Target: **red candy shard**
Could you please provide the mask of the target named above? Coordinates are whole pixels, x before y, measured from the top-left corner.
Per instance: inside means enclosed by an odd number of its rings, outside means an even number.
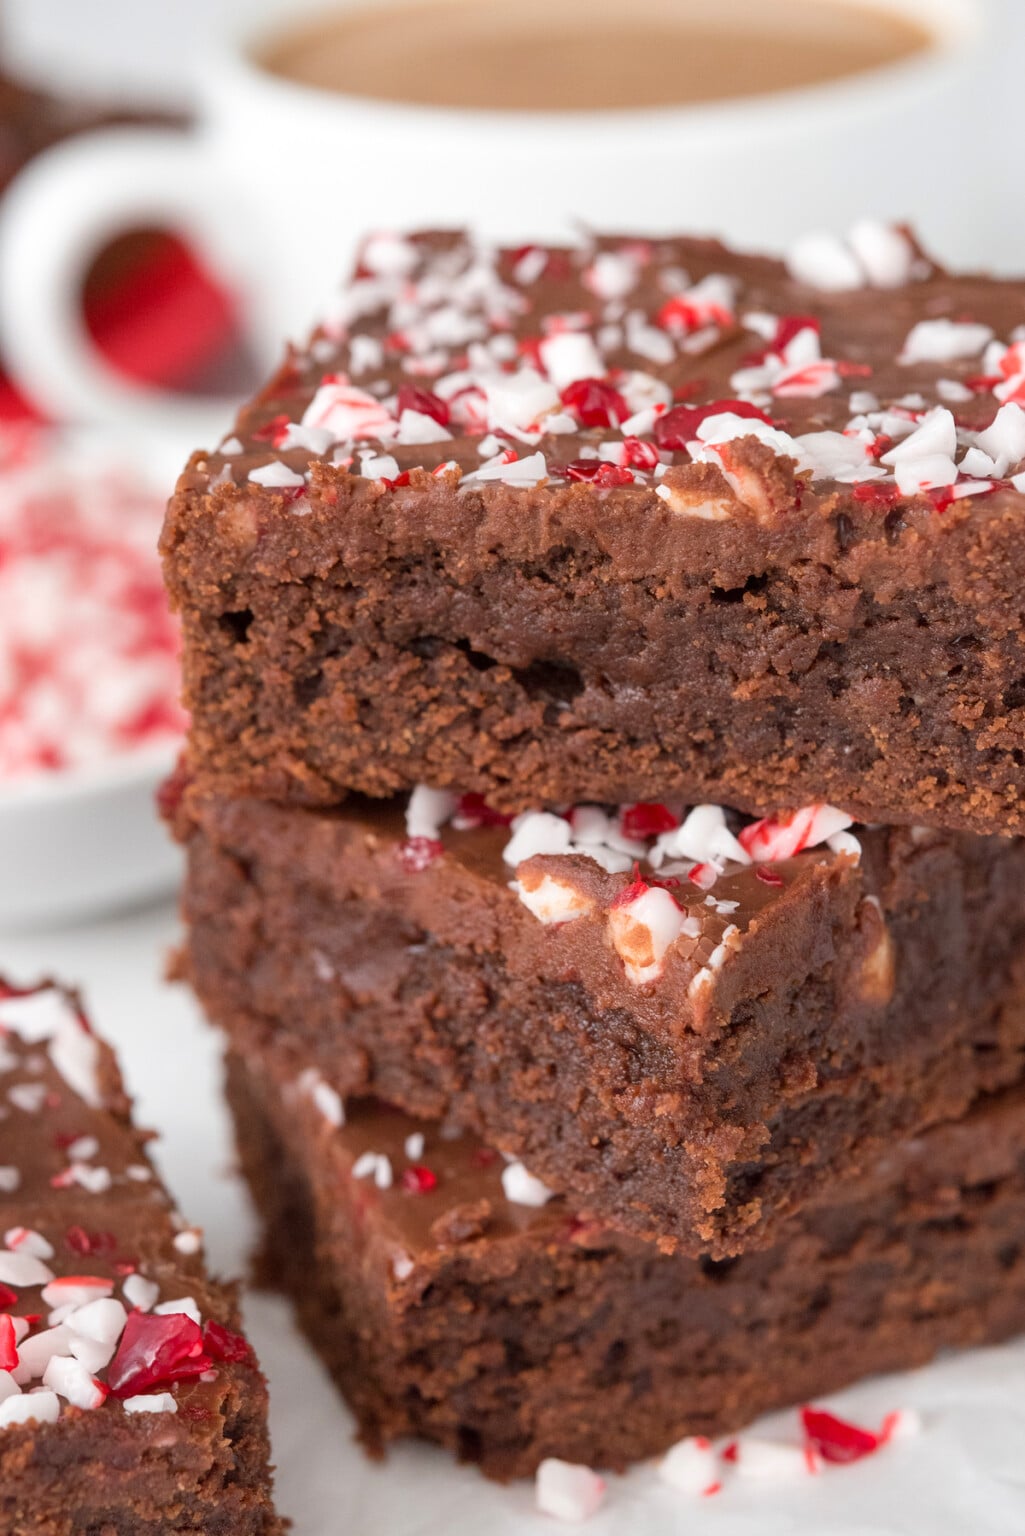
[[[204,1352],[202,1331],[187,1314],[146,1314],[136,1310],[129,1315],[116,1353],[108,1370],[108,1384],[112,1393],[119,1398],[131,1397],[177,1381],[193,1378],[210,1369],[213,1362]]]
[[[87,1232],[83,1227],[76,1225],[69,1228],[65,1235],[65,1242],[69,1249],[83,1256],[101,1252],[113,1252],[117,1245],[114,1233],[107,1231]]]
[[[513,819],[512,815],[496,811],[487,804],[483,796],[478,793],[466,793],[460,799],[457,807],[455,819],[469,828],[489,826],[509,826]]]
[[[449,406],[446,401],[432,392],[409,383],[403,383],[397,392],[397,414],[401,415],[403,410],[411,410],[430,417],[443,426],[448,426],[450,417]]]
[[[244,1337],[212,1319],[204,1325],[202,1332],[202,1341],[205,1352],[212,1360],[239,1363],[248,1362],[252,1357],[251,1347]]]
[[[635,862],[632,881],[621,889],[610,904],[610,911],[630,904],[645,894],[650,888],[650,883],[641,876],[639,864]]]
[[[834,1464],[849,1464],[875,1452],[885,1443],[888,1437],[888,1426],[884,1424],[883,1432],[877,1433],[844,1420],[828,1412],[805,1405],[801,1410],[802,1427],[809,1446],[827,1462]]]
[[[899,501],[901,494],[897,486],[873,482],[863,482],[853,486],[851,493],[853,500],[872,506],[883,507],[891,507]]]
[[[782,887],[785,883],[782,877],[776,872],[767,866],[761,865],[756,868],[755,873],[755,877],[761,882],[771,887]]]
[[[820,322],[815,316],[797,315],[788,315],[779,318],[775,335],[772,344],[772,351],[780,353],[804,330],[810,329],[817,333],[821,330]]]
[[[706,862],[699,862],[692,867],[687,876],[688,880],[700,889],[706,891],[711,889],[718,877],[718,871],[713,864]]]
[[[654,802],[639,802],[622,808],[620,824],[624,836],[633,839],[647,840],[669,831],[675,830],[679,823],[678,819],[665,804]]]
[[[563,405],[574,413],[584,427],[615,427],[628,418],[630,412],[622,395],[615,387],[603,380],[595,378],[586,378],[574,381],[561,391],[560,397]]]
[[[420,836],[407,839],[398,849],[398,859],[407,873],[420,873],[427,869],[444,851],[442,843],[438,840]]]
[[[559,471],[571,480],[588,482],[600,488],[608,488],[633,483],[634,477],[632,471],[627,467],[596,459],[582,459],[569,462]]]
[[[0,1314],[0,1369],[9,1371],[13,1371],[18,1365],[18,1353],[16,1345],[16,1338],[13,1320],[9,1314]]]
[[[0,1308],[7,1308],[14,1305],[18,1301],[17,1293],[8,1286],[4,1284],[0,1284]]]
[[[267,442],[276,448],[281,446],[287,429],[290,424],[289,417],[282,413],[273,417],[261,427],[255,430],[252,435],[254,441]]]
[[[437,1177],[433,1171],[422,1165],[412,1164],[403,1171],[401,1177],[401,1186],[405,1191],[415,1194],[426,1194],[432,1191],[437,1185]]]
[[[622,445],[627,465],[647,471],[654,470],[660,461],[658,453],[654,445],[634,437],[625,437]]]
[[[678,295],[668,300],[660,309],[655,322],[660,328],[682,333],[695,331],[709,325],[724,327],[731,325],[733,318],[727,309],[713,303],[697,303],[690,300],[684,295]]]
[[[731,414],[761,421],[772,426],[772,419],[749,402],[737,400],[717,400],[702,406],[693,407],[682,405],[675,406],[654,422],[653,435],[657,444],[664,449],[683,450],[696,437],[698,428],[705,419],[720,414]]]

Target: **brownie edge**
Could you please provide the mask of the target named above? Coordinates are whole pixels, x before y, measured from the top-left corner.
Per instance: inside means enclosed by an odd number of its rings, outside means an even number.
[[[291,1295],[304,1328],[356,1414],[362,1439],[373,1452],[406,1435],[435,1441],[497,1479],[529,1475],[546,1456],[615,1469],[658,1453],[685,1434],[733,1432],[766,1411],[827,1394],[869,1374],[923,1365],[941,1349],[998,1341],[1025,1327],[1025,1097],[1016,1090],[976,1109],[962,1122],[900,1146],[868,1176],[838,1185],[822,1203],[795,1218],[777,1247],[722,1263],[659,1254],[651,1245],[576,1219],[561,1199],[535,1209],[507,1197],[502,1161],[469,1135],[456,1139],[369,1101],[351,1103],[345,1125],[316,1105],[315,1075],[296,1075],[270,1054],[229,1057],[228,1083],[242,1163],[264,1222],[261,1278]]]

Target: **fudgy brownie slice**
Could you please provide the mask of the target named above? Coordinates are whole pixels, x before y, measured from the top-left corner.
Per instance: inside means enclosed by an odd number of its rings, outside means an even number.
[[[203,1266],[200,1234],[181,1221],[147,1157],[147,1135],[134,1127],[114,1056],[92,1032],[75,998],[51,985],[24,993],[0,984],[0,1473],[0,1529],[23,1536],[276,1536],[284,1529],[271,1504],[266,1385],[240,1328],[233,1289],[210,1281]]]
[[[385,797],[421,782],[480,793],[500,808],[665,798],[730,803],[757,814],[826,800],[870,822],[924,823],[987,832],[1025,831],[1025,661],[1021,524],[1025,513],[1025,287],[941,270],[902,231],[869,224],[842,241],[799,246],[786,265],[695,240],[598,239],[577,249],[488,250],[459,235],[372,240],[334,312],[246,408],[217,452],[194,457],[170,505],[163,543],[168,589],[184,620],[186,692],[196,770],[211,788],[328,804],[354,790]]]
[[[871,1373],[920,1365],[941,1349],[998,1340],[1025,1327],[1025,1099],[1017,1088],[975,1109],[966,1119],[894,1148],[870,1176],[834,1184],[823,1201],[794,1218],[778,1246],[722,1263],[657,1253],[652,1246],[574,1218],[571,1206],[556,1198],[539,1207],[502,1159],[468,1134],[457,1137],[367,1101],[348,1104],[345,1124],[312,1068],[296,1075],[273,1052],[234,1056],[228,1082],[243,1165],[265,1223],[262,1277],[291,1293],[303,1325],[351,1404],[370,1449],[406,1434],[436,1440],[498,1478],[530,1473],[545,1456],[612,1468],[658,1453],[684,1434],[731,1432],[767,1410],[819,1396]]]
[[[749,824],[710,805],[677,815],[661,804],[526,815],[509,827],[472,797],[462,803],[428,791],[402,806],[362,801],[330,812],[275,806],[252,799],[187,795],[177,814],[188,848],[186,969],[208,1013],[243,1051],[281,1039],[343,1095],[369,1094],[482,1134],[589,1215],[687,1251],[725,1255],[768,1240],[786,1212],[862,1160],[871,1147],[960,1114],[977,1094],[1020,1079],[1025,1048],[1025,841],[911,829],[847,831],[840,815],[818,806],[787,820]]]

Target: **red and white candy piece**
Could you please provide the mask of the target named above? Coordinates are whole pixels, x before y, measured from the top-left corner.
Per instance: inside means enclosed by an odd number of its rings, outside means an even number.
[[[41,1260],[48,1261],[54,1257],[53,1245],[41,1234],[31,1229],[23,1227],[13,1227],[4,1234],[4,1246],[10,1251],[28,1253]]]
[[[86,1410],[93,1410],[101,1406],[108,1395],[108,1389],[93,1377],[83,1363],[76,1359],[58,1356],[53,1356],[49,1362],[43,1376],[43,1384],[69,1402],[72,1406]]]
[[[112,1296],[113,1280],[92,1276],[64,1276],[52,1280],[42,1289],[42,1300],[47,1307],[54,1308],[68,1307],[77,1309],[99,1299]]]
[[[302,426],[321,428],[330,431],[335,441],[356,441],[370,439],[388,440],[397,433],[398,423],[376,397],[352,385],[343,374],[325,375],[302,418]]]
[[[813,805],[783,816],[766,818],[741,829],[739,841],[752,860],[757,863],[789,859],[805,849],[819,845],[852,825],[852,818],[832,807],[824,805]]]

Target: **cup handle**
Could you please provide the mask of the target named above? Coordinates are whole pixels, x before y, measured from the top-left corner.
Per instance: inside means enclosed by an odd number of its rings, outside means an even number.
[[[136,435],[176,436],[185,444],[206,446],[227,421],[230,411],[224,398],[182,395],[131,384],[107,362],[88,334],[81,310],[81,286],[90,261],[109,241],[127,229],[148,226],[173,228],[197,247],[241,301],[256,330],[252,340],[263,364],[274,356],[274,344],[267,330],[271,311],[266,274],[256,269],[255,258],[262,246],[251,208],[242,206],[222,176],[205,164],[197,142],[171,130],[116,127],[69,140],[45,152],[19,174],[0,203],[0,351],[18,386],[47,416],[124,429]]]

